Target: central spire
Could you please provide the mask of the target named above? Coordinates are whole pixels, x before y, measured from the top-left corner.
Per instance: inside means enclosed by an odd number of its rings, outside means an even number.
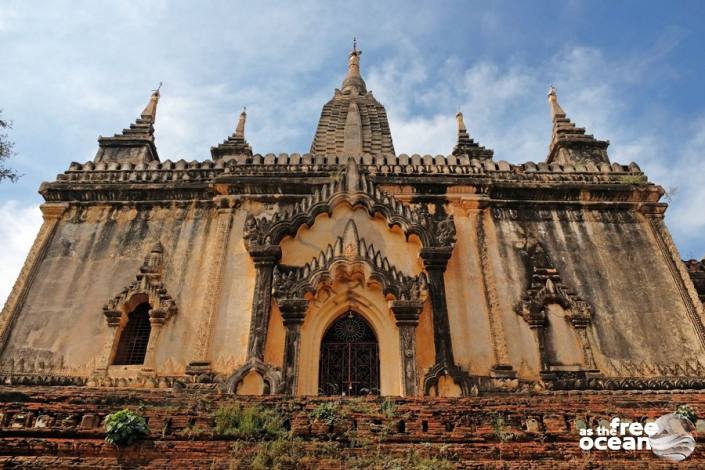
[[[362,52],[356,48],[356,37],[353,40],[353,48],[349,55],[348,62],[348,71],[342,85],[342,89],[343,93],[350,93],[354,92],[358,94],[362,94],[366,93],[366,85],[360,73],[360,56]]]
[[[349,56],[347,73],[340,89],[336,89],[333,98],[324,105],[321,114],[311,147],[310,153],[316,155],[339,156],[382,155],[395,154],[385,107],[375,99],[372,92],[368,91],[360,73],[360,52],[354,39],[353,46]]]

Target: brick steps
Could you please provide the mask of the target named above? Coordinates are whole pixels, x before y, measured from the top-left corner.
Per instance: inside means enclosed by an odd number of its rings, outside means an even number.
[[[443,456],[461,468],[482,469],[641,469],[676,468],[649,452],[601,452],[583,453],[578,446],[576,420],[585,420],[591,426],[615,416],[632,419],[654,418],[673,410],[680,404],[690,404],[700,416],[705,415],[705,393],[653,392],[547,393],[528,395],[501,394],[458,399],[395,399],[392,413],[382,413],[379,398],[338,400],[329,398],[283,397],[236,397],[201,391],[187,391],[90,388],[86,387],[0,387],[0,467],[5,468],[145,468],[185,468],[198,469],[239,468],[236,460],[241,452],[251,452],[257,443],[245,443],[214,435],[214,412],[222,406],[233,402],[277,408],[286,419],[293,435],[302,441],[306,455],[316,457],[315,461],[303,464],[298,468],[350,469],[339,464],[339,458],[402,457],[415,453],[432,456]],[[106,414],[126,407],[136,410],[148,420],[150,437],[125,449],[118,449],[104,442],[103,419]],[[333,401],[339,404],[339,415],[332,426],[311,419],[311,411],[322,403]],[[705,440],[700,438],[695,453],[677,468],[705,468]]]

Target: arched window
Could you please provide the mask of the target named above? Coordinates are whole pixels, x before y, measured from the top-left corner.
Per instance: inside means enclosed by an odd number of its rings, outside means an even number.
[[[128,321],[121,334],[113,365],[130,365],[143,364],[151,331],[149,316],[150,305],[147,303],[141,303],[128,315]]]

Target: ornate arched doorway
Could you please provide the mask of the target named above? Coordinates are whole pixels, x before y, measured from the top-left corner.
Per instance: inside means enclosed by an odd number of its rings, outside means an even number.
[[[348,311],[336,320],[328,329],[323,337],[321,344],[319,375],[319,395],[356,395],[379,394],[379,350],[376,335],[367,322],[358,314]]]

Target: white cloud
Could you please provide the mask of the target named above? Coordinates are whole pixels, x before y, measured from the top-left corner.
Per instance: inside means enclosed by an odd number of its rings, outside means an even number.
[[[38,206],[24,206],[12,200],[0,204],[0,218],[3,222],[0,226],[0,246],[2,246],[0,264],[0,305],[3,305],[12,288],[23,265],[28,252],[38,232],[42,222],[41,213]]]
[[[612,141],[609,153],[612,160],[621,163],[637,162],[651,179],[672,193],[667,199],[671,206],[667,214],[667,221],[685,257],[702,257],[704,250],[702,233],[705,229],[705,213],[702,209],[705,191],[697,175],[705,174],[705,115],[688,129],[683,139],[676,137],[678,130],[673,121],[653,110],[647,115],[636,115],[623,92],[640,80],[646,80],[656,64],[654,57],[663,56],[673,45],[672,36],[667,36],[663,43],[653,47],[656,52],[617,60],[605,57],[600,50],[579,46],[560,50],[545,62],[528,65],[516,60],[504,64],[491,61],[478,62],[465,69],[459,68],[460,60],[449,58],[443,67],[436,69],[423,63],[413,49],[405,50],[392,60],[370,69],[368,85],[387,108],[397,153],[449,154],[455,142],[455,113],[458,108],[462,110],[471,135],[481,144],[495,150],[495,159],[516,162],[545,160],[550,139],[550,117],[545,93],[549,83],[558,86],[560,103],[574,123],[599,138]]]

